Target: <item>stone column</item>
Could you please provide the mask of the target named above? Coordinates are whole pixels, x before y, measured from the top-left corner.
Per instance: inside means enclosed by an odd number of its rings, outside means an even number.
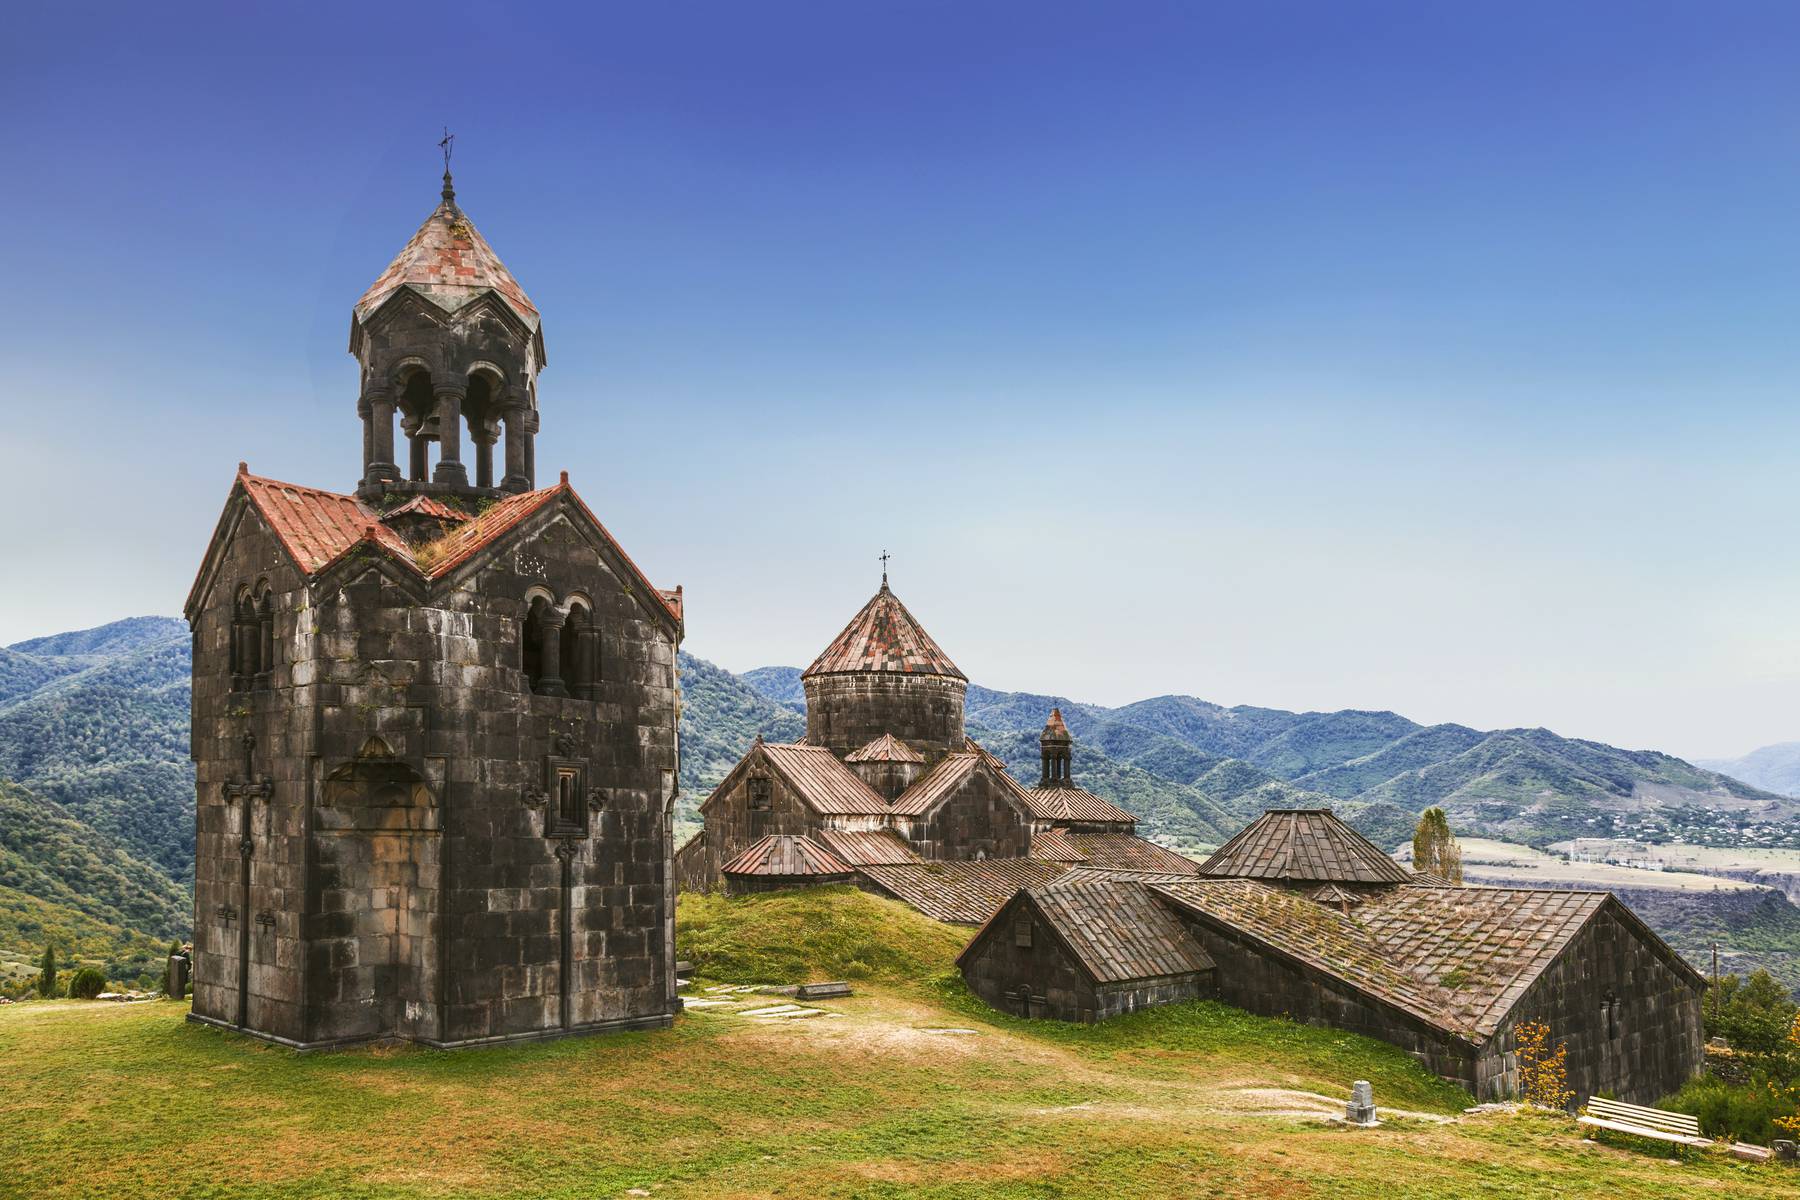
[[[560,675],[561,663],[561,640],[566,614],[552,605],[547,604],[541,614],[542,641],[540,651],[540,675],[537,688],[538,694],[565,697],[569,694]]]
[[[505,426],[505,460],[506,474],[500,486],[504,490],[516,493],[530,490],[531,484],[526,471],[526,459],[525,448],[528,435],[525,428],[528,411],[522,404],[506,409],[504,416]]]
[[[483,488],[493,488],[493,451],[498,431],[485,421],[472,429],[471,436],[475,444],[476,458],[476,486]]]
[[[461,406],[467,390],[459,384],[440,384],[433,389],[437,403],[437,420],[439,440],[439,460],[432,476],[433,482],[464,486],[468,484],[467,472],[461,461]]]
[[[375,457],[374,445],[375,433],[371,402],[366,395],[359,399],[357,412],[362,423],[362,474],[359,482],[365,486],[371,482],[373,461]]]
[[[524,427],[526,434],[524,445],[524,470],[526,482],[525,490],[535,489],[535,435],[539,428],[538,414],[534,411],[528,411],[525,415]]]
[[[394,457],[394,423],[395,405],[389,388],[381,387],[367,390],[361,403],[367,408],[366,420],[372,431],[372,436],[366,445],[365,483],[397,480],[401,477]]]

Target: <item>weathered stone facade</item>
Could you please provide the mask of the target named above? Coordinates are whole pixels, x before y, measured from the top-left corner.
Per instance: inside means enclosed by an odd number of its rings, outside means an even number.
[[[305,1048],[390,1037],[448,1046],[667,1024],[678,1007],[673,969],[672,809],[678,758],[676,652],[682,630],[679,595],[652,588],[567,484],[531,491],[531,462],[521,435],[504,490],[451,469],[430,480],[398,480],[390,473],[394,408],[371,399],[370,362],[420,358],[396,369],[431,372],[433,408],[414,410],[412,465],[435,443],[449,465],[459,421],[479,426],[489,411],[464,411],[462,371],[485,375],[511,402],[523,435],[542,353],[533,308],[450,199],[420,231],[484,267],[438,286],[402,279],[357,310],[364,364],[365,473],[355,498],[258,478],[241,469],[187,606],[194,642],[192,746],[198,781],[194,1018]]]
[[[821,674],[807,677],[803,682],[807,705],[807,742],[825,746],[841,757],[888,733],[922,753],[930,764],[963,747],[966,681],[956,677],[865,672]]]

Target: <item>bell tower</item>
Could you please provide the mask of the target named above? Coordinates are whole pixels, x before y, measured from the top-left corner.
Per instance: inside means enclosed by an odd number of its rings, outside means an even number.
[[[440,203],[353,309],[349,351],[361,365],[359,413],[363,423],[363,471],[356,495],[370,504],[417,494],[475,499],[535,489],[536,380],[546,361],[539,312],[457,202],[447,155]],[[465,430],[473,466],[464,457]],[[494,459],[504,437],[503,463]],[[402,441],[396,443],[396,417]]]

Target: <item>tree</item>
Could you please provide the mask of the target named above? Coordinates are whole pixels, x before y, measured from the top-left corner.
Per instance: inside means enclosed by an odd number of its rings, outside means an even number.
[[[104,973],[96,967],[84,966],[77,970],[71,978],[69,985],[70,997],[84,999],[93,999],[106,989],[108,981]]]
[[[1460,850],[1452,833],[1444,809],[1433,805],[1422,813],[1418,822],[1413,840],[1412,859],[1414,870],[1433,873],[1456,884],[1462,884],[1462,873]]]
[[[1565,1109],[1574,1095],[1567,1082],[1567,1045],[1559,1040],[1552,1046],[1550,1028],[1542,1022],[1527,1019],[1515,1028],[1515,1047],[1521,1096],[1526,1102],[1550,1108]]]
[[[57,976],[56,958],[53,945],[47,945],[41,960],[38,982],[38,992],[41,997],[49,998],[56,996]]]
[[[1703,1021],[1707,1036],[1723,1037],[1733,1049],[1754,1054],[1779,1054],[1788,1052],[1790,1030],[1800,1017],[1800,1008],[1789,997],[1785,988],[1765,970],[1759,969],[1746,977],[1733,974],[1724,975],[1709,992],[1703,1010]]]

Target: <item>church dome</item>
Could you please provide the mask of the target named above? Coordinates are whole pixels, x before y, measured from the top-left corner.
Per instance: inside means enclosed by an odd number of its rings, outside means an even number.
[[[807,740],[844,759],[889,735],[920,753],[928,766],[963,747],[966,678],[893,592],[884,577],[880,589],[801,675],[807,703]]]

